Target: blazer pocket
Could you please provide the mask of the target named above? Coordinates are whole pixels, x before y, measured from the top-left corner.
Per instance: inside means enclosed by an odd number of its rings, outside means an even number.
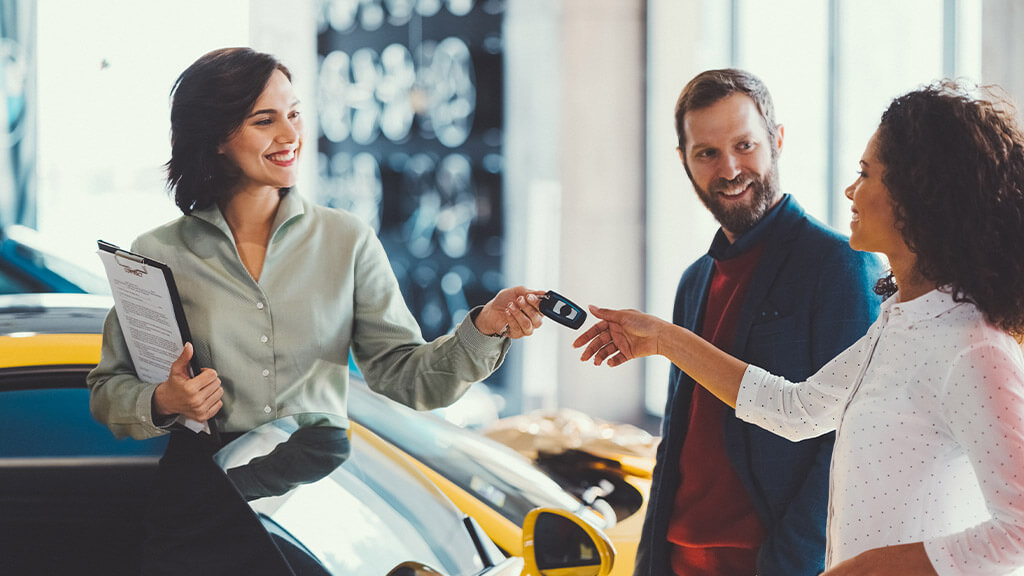
[[[776,373],[782,372],[783,377],[795,368],[806,366],[809,360],[809,349],[806,329],[799,329],[796,316],[780,317],[771,315],[768,321],[758,322],[751,326],[746,347],[747,353],[744,360],[750,363]]]

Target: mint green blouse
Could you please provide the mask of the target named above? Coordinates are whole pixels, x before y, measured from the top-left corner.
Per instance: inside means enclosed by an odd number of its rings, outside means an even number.
[[[165,263],[172,269],[188,323],[199,366],[216,369],[224,387],[223,408],[215,419],[222,432],[242,432],[282,416],[308,412],[329,412],[346,424],[350,351],[371,389],[418,410],[448,405],[500,366],[509,347],[509,338],[483,335],[467,316],[453,332],[427,344],[404,301],[385,253],[373,229],[349,213],[312,204],[293,190],[281,199],[259,282],[255,281],[243,265],[227,223],[217,207],[197,211],[141,235],[132,245],[132,251]],[[156,383],[143,382],[136,376],[115,309],[111,310],[105,322],[101,361],[87,378],[93,415],[120,437],[146,438],[166,433],[169,429],[154,423],[151,405]]]

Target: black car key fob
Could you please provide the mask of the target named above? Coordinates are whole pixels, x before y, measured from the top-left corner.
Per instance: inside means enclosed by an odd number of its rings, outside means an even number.
[[[540,300],[539,310],[546,316],[567,327],[574,330],[580,328],[586,319],[587,315],[580,307],[563,296],[553,291],[548,291]]]

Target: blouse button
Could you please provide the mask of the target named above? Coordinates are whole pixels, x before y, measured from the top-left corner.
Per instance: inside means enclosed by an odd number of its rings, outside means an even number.
[[[269,376],[270,372],[268,369],[264,369],[261,374],[265,377]]]
[[[256,306],[258,310],[263,310],[265,306],[263,302],[257,302]]]
[[[271,410],[272,410],[270,406],[268,405],[264,407],[264,411],[266,414],[270,414]]]
[[[263,344],[264,343],[268,342],[268,338],[266,335],[262,335],[260,338],[260,340]]]

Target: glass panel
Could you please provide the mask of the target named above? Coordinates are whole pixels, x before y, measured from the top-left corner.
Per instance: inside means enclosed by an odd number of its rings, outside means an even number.
[[[421,562],[453,575],[475,574],[483,568],[483,563],[464,523],[462,513],[431,483],[397,455],[365,433],[353,431],[351,441],[351,456],[327,476],[317,480],[324,470],[292,485],[293,489],[282,495],[258,497],[250,493],[250,504],[267,528],[280,539],[295,544],[289,549],[307,551],[334,574],[384,574],[405,561]],[[232,472],[275,451],[290,460],[288,467],[302,465],[292,450],[279,450],[290,436],[302,427],[298,421],[310,414],[282,419],[260,427],[228,445],[214,457],[232,478],[238,478]],[[329,455],[327,470],[334,467],[338,443],[329,434],[319,453]],[[296,478],[295,470],[288,470]]]
[[[349,412],[352,419],[384,438],[485,503],[516,524],[521,526],[527,513],[538,506],[555,507],[585,515],[592,521],[602,526],[600,517],[590,512],[577,500],[529,461],[508,447],[430,415],[417,412],[370,391],[365,384],[353,377],[350,386]]]
[[[784,126],[783,150],[779,160],[780,180],[783,192],[792,194],[809,213],[824,221],[828,219],[828,194],[842,194],[828,183],[829,149],[827,145],[829,108],[828,75],[828,33],[829,3],[817,0],[779,0],[772,2],[741,0],[737,2],[737,66],[753,73],[763,80],[772,94],[776,112],[776,121]]]
[[[24,388],[33,371],[38,372],[38,389],[6,391],[12,371],[0,371],[0,439],[0,459],[38,459],[96,465],[103,464],[109,465],[122,459],[155,464],[166,447],[168,437],[159,437],[142,441],[131,439],[117,440],[103,424],[99,424],[89,413],[89,393],[84,387],[84,372],[62,372],[52,367],[42,367],[36,370],[19,371],[13,379],[19,388]],[[82,388],[66,388],[68,379],[74,380]]]
[[[212,48],[249,44],[249,9],[247,0],[184,0],[154,2],[49,0],[37,3],[39,231],[58,236],[69,249],[77,249],[77,260],[103,274],[93,251],[98,237],[126,247],[137,235],[180,214],[165,192],[162,165],[169,157],[169,94],[174,80],[196,58]]]
[[[859,160],[870,137],[876,129],[883,111],[894,97],[943,77],[943,2],[939,0],[911,0],[895,3],[884,0],[862,0],[854,2],[841,2],[838,20],[841,24],[838,41],[839,49],[836,124],[836,189],[841,191],[855,180]],[[849,202],[838,202],[834,216],[837,229],[849,233]]]

